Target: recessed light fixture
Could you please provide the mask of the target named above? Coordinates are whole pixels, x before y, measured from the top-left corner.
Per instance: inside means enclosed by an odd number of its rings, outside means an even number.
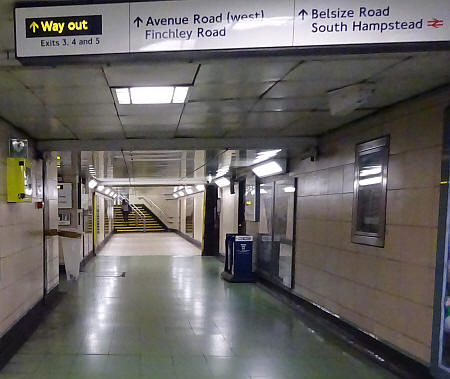
[[[199,191],[204,191],[205,189],[205,185],[201,184],[197,185],[196,186],[196,190]]]
[[[272,150],[259,152],[258,151],[257,156],[253,162],[253,164],[256,164],[264,161],[274,157],[283,150],[279,149],[275,149],[277,150]]]
[[[280,164],[280,163],[274,160],[268,162],[252,168],[252,171],[259,177],[265,177],[282,173],[283,172],[283,168]]]
[[[98,192],[99,191],[103,191],[105,187],[102,185],[101,185],[97,187]]]
[[[179,191],[178,194],[180,197],[185,196],[185,193],[183,191]]]
[[[174,87],[131,87],[130,92],[132,104],[166,104],[171,103],[173,96],[174,91]]]
[[[189,87],[175,87],[174,93],[173,96],[172,103],[178,104],[179,103],[184,103],[186,99],[188,93]]]
[[[194,191],[193,190],[191,187],[185,187],[186,193],[189,195],[193,194]]]
[[[160,86],[158,87],[141,87],[119,88],[115,88],[117,99],[120,105],[127,105],[134,104],[138,105],[151,104],[175,104],[184,103],[187,97],[189,87],[185,86],[176,87],[172,86]]]
[[[93,180],[90,180],[88,184],[89,188],[94,189],[97,185],[97,181],[96,181],[92,179]]]
[[[283,189],[285,193],[294,193],[295,191],[295,187],[293,186],[288,186]]]
[[[173,193],[173,197],[176,199],[179,197],[177,193]]]
[[[217,186],[220,187],[224,187],[228,185],[230,185],[230,181],[226,177],[223,177],[219,178],[214,181]]]
[[[107,189],[103,192],[107,195],[110,194],[111,190],[109,189]]]
[[[120,104],[124,105],[131,104],[131,100],[129,88],[116,88],[116,94],[119,104]]]

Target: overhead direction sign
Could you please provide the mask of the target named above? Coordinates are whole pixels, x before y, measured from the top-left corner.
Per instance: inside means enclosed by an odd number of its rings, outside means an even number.
[[[57,17],[35,18],[26,18],[25,22],[26,24],[26,37],[29,38],[50,37],[84,35],[102,35],[102,15],[88,15],[90,16]]]
[[[338,2],[327,0],[255,0],[251,1],[231,0],[226,1],[186,0],[182,1],[160,1],[87,5],[15,8],[16,54],[18,58],[52,56],[178,51],[267,48],[274,47],[308,47],[338,45],[357,45],[387,43],[434,42],[450,40],[450,0],[342,0]]]
[[[16,53],[17,57],[63,56],[122,53],[128,52],[129,44],[128,36],[129,4],[124,2],[117,4],[87,5],[43,7],[15,8]]]

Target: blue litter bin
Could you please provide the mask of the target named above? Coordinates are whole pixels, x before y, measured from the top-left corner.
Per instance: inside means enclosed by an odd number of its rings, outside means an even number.
[[[247,235],[227,234],[225,243],[226,247],[225,256],[225,269],[221,276],[224,279],[231,282],[255,282],[252,267],[253,237]]]

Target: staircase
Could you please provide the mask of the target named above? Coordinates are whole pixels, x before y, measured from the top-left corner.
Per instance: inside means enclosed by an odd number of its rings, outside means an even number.
[[[116,205],[118,206],[114,206],[114,231],[118,233],[131,232],[144,232],[144,223],[142,219],[139,219],[132,211],[129,215],[128,224],[124,220],[120,205]],[[148,208],[141,204],[134,204],[135,208],[136,207],[144,214],[146,223],[146,232],[162,232],[167,231],[167,227],[151,212]],[[137,226],[136,223],[136,217],[137,219]]]

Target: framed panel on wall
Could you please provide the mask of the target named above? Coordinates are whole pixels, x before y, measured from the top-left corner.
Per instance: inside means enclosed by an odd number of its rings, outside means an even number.
[[[390,139],[388,135],[374,140],[356,145],[355,163],[354,196],[352,222],[352,242],[379,247],[384,247],[385,236],[387,176],[389,152],[389,145]]]
[[[260,218],[260,194],[259,181],[256,175],[251,175],[246,178],[245,199],[245,220],[248,221],[259,222]]]

